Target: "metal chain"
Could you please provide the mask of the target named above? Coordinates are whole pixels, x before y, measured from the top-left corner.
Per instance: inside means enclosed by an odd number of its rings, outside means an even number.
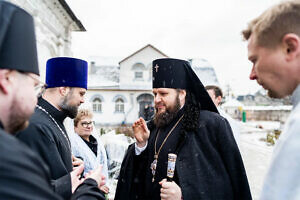
[[[155,152],[155,154],[158,158],[160,152],[166,141],[170,135],[177,126],[178,124],[184,116],[184,113],[180,118],[168,133],[163,142],[160,146],[159,150],[158,151],[157,153],[156,148],[157,141],[160,131],[158,133],[155,140],[155,150],[154,148]]]
[[[52,114],[50,114],[42,107],[38,105],[36,105],[36,107],[48,115],[55,124],[59,129],[60,130],[62,134],[65,138],[67,140],[68,146],[71,150],[71,146],[70,141],[67,135],[66,134],[58,124],[55,119],[50,115]]]

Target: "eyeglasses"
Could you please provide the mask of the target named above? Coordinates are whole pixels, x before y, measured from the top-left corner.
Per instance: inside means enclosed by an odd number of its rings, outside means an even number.
[[[90,126],[93,126],[94,124],[94,122],[92,121],[88,122],[81,122],[82,127],[86,128]]]
[[[45,90],[47,86],[47,84],[32,76],[28,73],[21,73],[31,78],[36,82],[38,83],[34,88],[36,96],[39,97],[42,95]]]

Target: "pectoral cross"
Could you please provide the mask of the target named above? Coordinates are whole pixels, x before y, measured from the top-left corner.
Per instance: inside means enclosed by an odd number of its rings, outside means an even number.
[[[155,154],[154,156],[154,160],[151,164],[150,168],[152,172],[153,178],[152,177],[152,181],[153,183],[155,179],[154,179],[156,171],[157,163],[157,161],[158,155]]]

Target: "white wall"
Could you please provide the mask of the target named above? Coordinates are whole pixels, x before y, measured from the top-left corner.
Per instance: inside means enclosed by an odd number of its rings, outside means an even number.
[[[58,0],[10,0],[10,2],[15,4],[21,7],[31,14],[34,18],[35,22],[36,33],[39,64],[41,79],[43,82],[45,79],[45,75],[46,61],[50,58],[60,56],[72,56],[71,45],[71,30],[74,25],[72,20],[68,15],[64,9],[60,6]]]
[[[85,103],[80,107],[88,108],[92,110],[92,101],[95,96],[99,95],[103,98],[102,107],[102,113],[94,113],[94,120],[97,126],[109,126],[120,125],[124,120],[126,124],[131,124],[138,119],[139,108],[139,104],[137,101],[137,97],[142,94],[151,94],[151,91],[123,91],[119,90],[113,91],[106,90],[108,91],[102,90],[103,91],[88,90],[88,91],[85,97]],[[114,98],[120,95],[125,98],[124,109],[124,113],[115,113],[115,105]]]
[[[120,89],[146,89],[151,90],[152,88],[152,60],[160,58],[164,58],[164,56],[154,49],[149,46],[137,53],[121,63],[120,64]],[[135,80],[134,74],[135,76],[134,70],[132,70],[133,65],[137,63],[143,63],[146,68],[143,72],[143,81]]]

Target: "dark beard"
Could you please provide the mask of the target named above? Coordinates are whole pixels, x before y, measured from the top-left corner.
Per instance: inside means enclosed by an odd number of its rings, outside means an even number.
[[[69,117],[72,119],[73,119],[77,116],[78,110],[78,106],[74,105],[76,106],[69,105],[69,99],[70,99],[72,95],[72,91],[70,91],[70,92],[63,100],[60,104],[59,106],[64,113]]]
[[[180,107],[180,102],[179,95],[177,95],[176,99],[175,104],[174,106],[167,108],[166,106],[166,111],[162,113],[158,114],[156,108],[156,112],[154,118],[154,123],[158,129],[164,127],[170,123],[177,115],[178,111],[179,111],[181,106]]]

